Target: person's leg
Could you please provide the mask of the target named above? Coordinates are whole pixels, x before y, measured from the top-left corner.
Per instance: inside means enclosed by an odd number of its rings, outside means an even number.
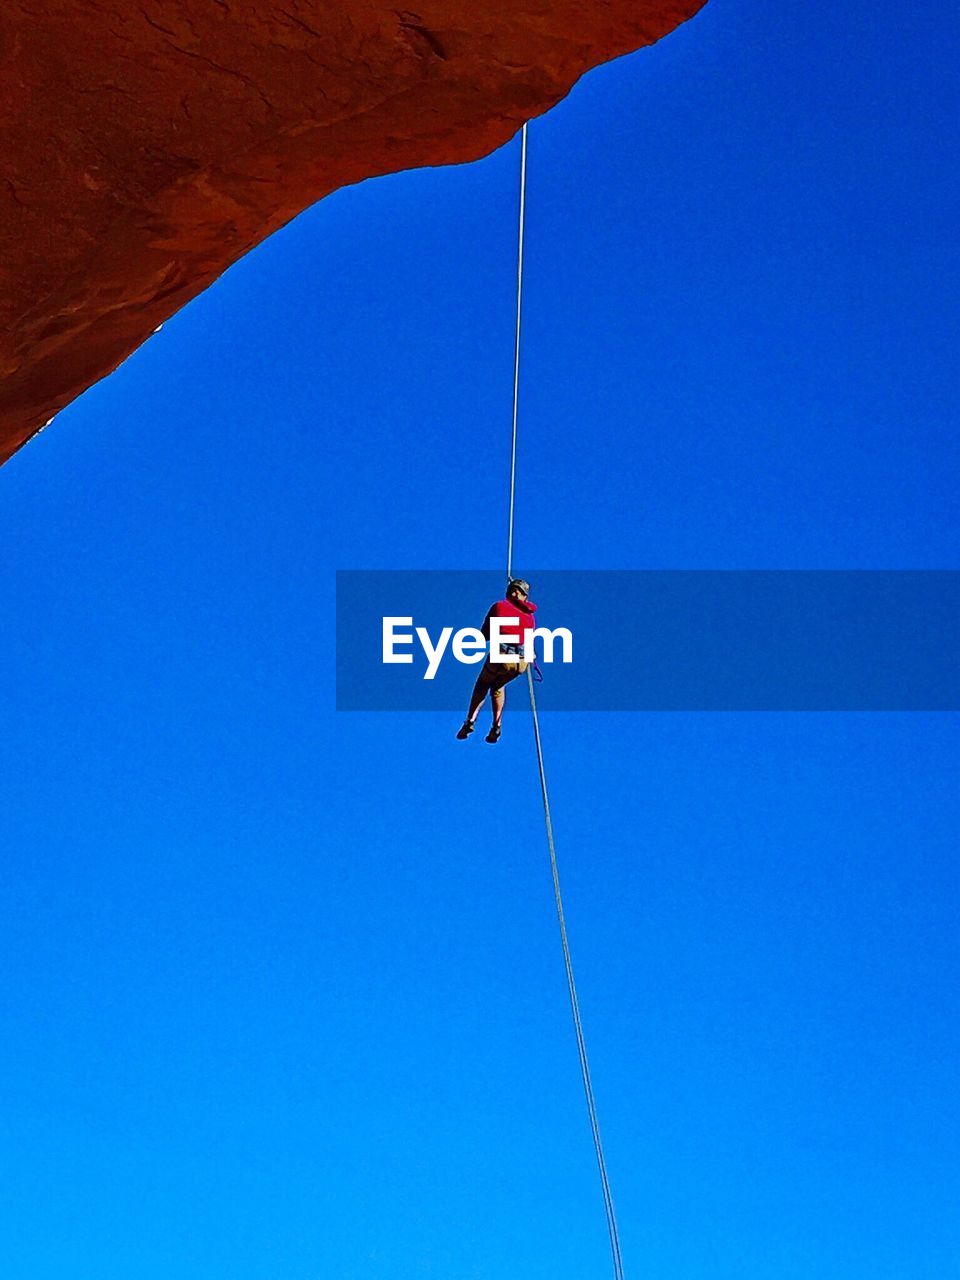
[[[477,679],[471,697],[466,721],[472,723],[476,720],[490,687],[488,676],[484,667]]]
[[[487,743],[496,743],[501,735],[501,723],[505,698],[502,684],[498,684],[491,692],[491,700],[493,715],[493,719],[491,727],[486,738]]]
[[[491,691],[491,699],[493,711],[493,728],[499,728],[501,724],[505,702],[505,686],[519,676],[526,668],[526,663],[522,661],[516,664],[507,664],[503,670],[497,684]]]
[[[501,723],[505,701],[505,696],[503,686],[501,685],[491,690],[491,700],[493,716],[493,723],[494,727],[499,727]]]
[[[467,717],[457,734],[457,738],[462,740],[468,737],[473,731],[474,725],[487,693],[490,689],[490,678],[487,669],[488,664],[485,663],[475,684],[471,697]]]

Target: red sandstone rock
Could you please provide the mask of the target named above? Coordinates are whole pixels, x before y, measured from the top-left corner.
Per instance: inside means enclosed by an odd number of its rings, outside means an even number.
[[[502,144],[527,120],[554,105],[589,67],[657,40],[699,9],[704,0],[411,0],[417,10],[390,7],[379,0],[2,0],[0,36],[0,463],[84,389],[113,369],[159,325],[243,254],[307,206],[340,186],[390,171],[476,159]]]

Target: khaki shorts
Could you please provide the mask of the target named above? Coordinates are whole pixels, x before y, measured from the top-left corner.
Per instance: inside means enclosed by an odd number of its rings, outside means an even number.
[[[490,689],[495,690],[502,689],[504,685],[526,671],[528,664],[523,658],[516,658],[506,662],[491,663],[488,658],[480,672],[479,680]]]

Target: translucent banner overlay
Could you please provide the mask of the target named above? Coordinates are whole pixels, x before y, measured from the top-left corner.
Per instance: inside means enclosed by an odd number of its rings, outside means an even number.
[[[544,710],[930,711],[960,709],[960,571],[536,571],[530,570],[531,596],[537,603],[536,626],[567,629],[573,634],[572,663],[544,664],[538,699]],[[340,571],[337,575],[336,650],[337,710],[463,712],[481,667],[457,662],[449,642],[432,680],[423,679],[429,659],[418,637],[395,648],[413,657],[411,664],[383,663],[383,617],[410,618],[413,624],[394,627],[401,634],[422,626],[435,647],[443,629],[479,628],[490,605],[503,596],[504,578],[498,571]],[[527,707],[526,681],[514,683],[507,694],[512,709]]]

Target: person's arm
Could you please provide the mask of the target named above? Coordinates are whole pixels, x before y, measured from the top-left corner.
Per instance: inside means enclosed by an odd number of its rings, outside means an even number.
[[[489,607],[481,628],[481,632],[484,638],[489,644],[490,638],[490,620],[494,613],[496,605]]]

